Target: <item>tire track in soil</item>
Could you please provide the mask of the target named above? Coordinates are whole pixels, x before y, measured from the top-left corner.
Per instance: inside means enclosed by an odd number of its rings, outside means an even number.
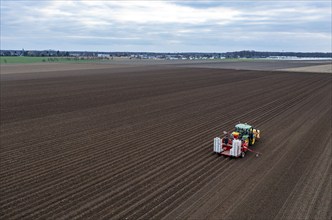
[[[160,214],[159,216],[158,214],[157,218],[161,218]],[[227,169],[226,171],[228,171]],[[225,179],[227,179],[226,177]],[[223,175],[224,175],[224,174],[223,173]],[[168,207],[168,206],[167,205],[167,207]],[[151,216],[150,215],[150,217],[151,217]]]

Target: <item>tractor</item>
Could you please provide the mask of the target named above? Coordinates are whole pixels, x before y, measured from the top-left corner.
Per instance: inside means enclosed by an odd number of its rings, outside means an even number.
[[[244,157],[247,151],[255,152],[257,157],[260,153],[254,151],[249,148],[250,147],[254,145],[260,138],[260,130],[254,128],[250,125],[246,123],[240,123],[235,126],[235,127],[234,131],[230,134],[229,133],[224,131],[224,137],[222,138],[218,137],[214,138],[214,152],[225,156],[234,157]]]

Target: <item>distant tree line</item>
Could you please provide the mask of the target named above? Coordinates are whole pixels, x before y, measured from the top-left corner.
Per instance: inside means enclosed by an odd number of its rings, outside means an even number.
[[[278,56],[298,57],[301,58],[317,57],[324,58],[332,58],[332,53],[312,52],[267,52],[251,51],[247,51],[246,50],[242,51],[230,52],[224,53],[224,57],[229,58],[264,58]]]
[[[45,50],[41,51],[35,50],[1,50],[0,55],[3,56],[21,56],[40,57],[65,57],[70,56],[69,52],[65,51]]]

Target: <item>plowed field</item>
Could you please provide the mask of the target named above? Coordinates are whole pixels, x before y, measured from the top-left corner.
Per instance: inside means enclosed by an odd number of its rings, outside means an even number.
[[[331,148],[332,82],[331,74],[234,70],[163,66],[116,68],[62,71],[33,74],[9,74],[1,78],[1,91],[0,214],[2,219],[191,219],[331,219]],[[252,124],[261,130],[261,140],[252,148],[262,153],[257,159],[253,153],[248,153],[245,158],[233,159],[222,157],[212,153],[213,138],[222,135],[223,130],[230,131],[238,121]]]

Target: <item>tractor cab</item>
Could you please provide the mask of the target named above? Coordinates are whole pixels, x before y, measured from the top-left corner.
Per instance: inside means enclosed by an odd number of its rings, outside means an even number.
[[[240,140],[241,138],[244,141],[248,142],[250,132],[253,132],[253,129],[251,125],[245,124],[240,124],[242,123],[235,125],[235,131],[231,134],[235,135],[233,134],[238,134]]]

